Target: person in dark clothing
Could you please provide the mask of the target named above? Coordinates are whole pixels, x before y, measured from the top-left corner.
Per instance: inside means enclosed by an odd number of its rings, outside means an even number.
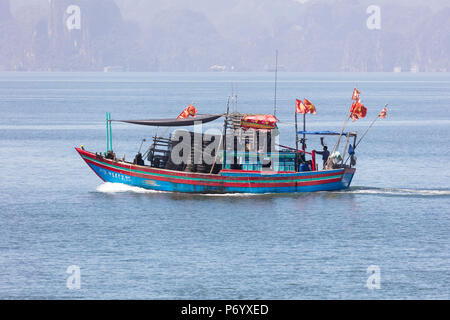
[[[350,156],[350,165],[352,166],[356,165],[356,159],[354,147],[353,147],[351,143],[349,146],[348,152]]]
[[[106,155],[105,157],[106,159],[110,159],[116,161],[116,154],[111,150],[109,150]]]
[[[323,146],[323,151],[316,151],[316,154],[321,154],[322,156],[323,162],[323,166],[325,169],[325,165],[329,157],[330,153],[328,150],[327,146]]]
[[[139,152],[136,156],[133,162],[134,164],[141,165],[145,165],[144,160],[142,158],[142,154]]]

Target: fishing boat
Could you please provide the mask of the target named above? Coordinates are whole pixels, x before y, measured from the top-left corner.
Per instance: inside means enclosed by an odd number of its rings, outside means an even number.
[[[97,152],[87,151],[84,146],[75,149],[91,169],[105,182],[118,183],[154,190],[172,192],[212,194],[242,193],[251,194],[310,192],[340,190],[349,188],[356,170],[354,152],[356,146],[357,132],[305,131],[305,111],[304,115],[304,130],[297,130],[297,111],[295,115],[295,141],[292,147],[280,145],[278,139],[280,133],[277,125],[278,119],[272,114],[243,114],[236,111],[231,112],[227,103],[227,112],[223,114],[197,114],[195,107],[191,105],[177,118],[145,120],[112,120],[110,113],[106,115],[107,145],[107,152]],[[154,135],[151,144],[142,155],[141,151],[143,140],[133,162],[117,158],[112,146],[112,130],[110,125],[116,122],[155,127],[178,127],[167,137]],[[306,151],[306,136],[320,137],[323,145],[323,137],[335,136],[339,139],[345,139],[344,153],[339,153],[336,146],[326,162],[318,164],[316,150]],[[199,132],[198,127],[224,117],[223,124],[215,135]],[[180,129],[193,127],[194,130]]]

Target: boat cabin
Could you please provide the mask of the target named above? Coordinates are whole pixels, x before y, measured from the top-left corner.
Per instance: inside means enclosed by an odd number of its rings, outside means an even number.
[[[150,145],[143,155],[139,152],[134,160],[134,164],[148,166],[154,168],[178,171],[217,174],[223,170],[233,170],[254,172],[269,171],[283,172],[318,171],[315,151],[309,152],[276,144],[279,133],[276,123],[278,121],[273,115],[265,115],[245,114],[234,112],[225,114],[213,115],[200,115],[192,118],[178,119],[143,120],[117,120],[117,121],[142,125],[172,127],[190,126],[194,124],[194,132],[183,129],[174,130],[167,138],[155,134]],[[195,130],[195,125],[201,125],[217,119],[221,116],[225,117],[222,131],[215,134],[204,133],[199,130]],[[296,147],[300,141],[305,142],[305,136],[311,134],[326,136],[327,135],[338,135],[339,133],[326,131],[316,132],[298,131],[296,135]],[[356,133],[344,133],[340,135],[347,137],[345,151],[348,147],[350,138],[354,139],[353,146],[356,141]],[[348,167],[342,158],[332,165],[336,168]],[[108,150],[106,157],[115,158],[110,140],[108,143]],[[108,141],[110,138],[110,127],[111,119],[107,119],[108,131]],[[303,136],[302,140],[298,138],[299,134]]]

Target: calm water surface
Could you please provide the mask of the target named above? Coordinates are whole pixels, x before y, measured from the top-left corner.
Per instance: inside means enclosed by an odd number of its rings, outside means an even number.
[[[316,104],[318,115],[308,115],[308,129],[340,130],[355,86],[360,89],[362,100],[369,110],[367,118],[350,125],[351,130],[363,131],[386,103],[390,104],[388,118],[377,123],[357,149],[357,171],[350,191],[307,194],[218,196],[159,193],[113,184],[103,184],[72,148],[83,144],[90,151],[106,150],[104,114],[109,111],[115,119],[142,119],[176,116],[192,101],[202,113],[224,112],[232,84],[238,95],[238,109],[243,112],[273,112],[273,75],[269,73],[96,74],[0,73],[0,298],[39,299],[73,298],[130,299],[375,299],[450,299],[450,74],[279,74],[278,97],[281,143],[292,145],[295,130],[292,126],[295,98],[307,98]],[[150,139],[155,129],[122,124],[113,124],[113,144],[117,155],[133,159],[142,138]],[[67,267],[77,265],[81,270],[81,290],[70,290],[66,287]],[[380,266],[381,290],[369,290],[366,286],[367,268],[372,265]],[[307,148],[320,149],[319,139],[310,139]],[[222,127],[220,120],[209,127]],[[334,139],[325,138],[330,146]]]

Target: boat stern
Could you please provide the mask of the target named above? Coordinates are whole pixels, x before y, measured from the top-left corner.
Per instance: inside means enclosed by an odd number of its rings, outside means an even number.
[[[345,168],[341,182],[342,182],[343,188],[347,189],[348,188],[349,188],[356,170],[355,168]]]

